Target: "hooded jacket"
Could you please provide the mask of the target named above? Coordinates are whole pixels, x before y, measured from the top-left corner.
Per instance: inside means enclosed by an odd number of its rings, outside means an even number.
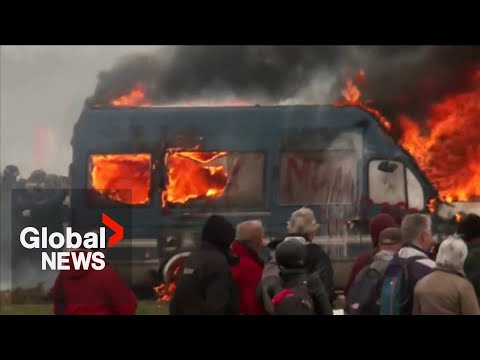
[[[239,292],[240,300],[240,313],[246,315],[262,315],[266,313],[262,306],[257,297],[256,292],[257,287],[261,279],[263,268],[263,263],[256,252],[240,242],[236,241],[232,244],[232,252],[240,258],[238,264],[232,267],[233,278]]]
[[[369,228],[370,232],[373,249],[358,256],[355,261],[352,267],[345,291],[345,295],[347,295],[350,288],[358,274],[361,270],[372,262],[374,258],[374,256],[378,249],[378,245],[380,233],[385,229],[389,227],[396,227],[397,225],[394,219],[388,214],[384,214],[382,213],[372,218]]]
[[[333,268],[328,254],[324,251],[320,245],[305,240],[306,252],[305,265],[304,269],[306,274],[310,277],[317,277],[322,284],[332,304],[335,298],[333,279]],[[275,249],[284,239],[276,240],[269,245],[270,251],[270,258],[266,263],[262,275],[262,279],[257,293],[261,300],[267,313],[272,314],[274,309],[271,305],[273,297],[282,289],[280,274],[280,270],[275,259]],[[307,240],[305,235],[291,234],[286,237],[300,237]]]
[[[54,315],[133,315],[137,307],[137,301],[135,295],[119,275],[119,274],[107,265],[101,270],[96,270],[90,267],[85,270],[83,269],[75,270],[72,265],[70,270],[62,270],[57,277],[53,286],[54,306]],[[74,250],[78,252],[88,253],[88,250]]]
[[[480,315],[480,308],[472,285],[462,274],[450,270],[437,267],[433,272],[418,281],[414,291],[414,302],[412,314],[415,315]]]
[[[235,228],[223,217],[213,215],[208,219],[202,233],[202,241],[199,249],[193,251],[184,261],[183,273],[179,277],[176,285],[176,289],[170,304],[170,315],[230,315],[239,314],[239,298],[238,291],[234,283],[230,267],[237,264],[239,260],[231,254],[229,248],[235,236]]]

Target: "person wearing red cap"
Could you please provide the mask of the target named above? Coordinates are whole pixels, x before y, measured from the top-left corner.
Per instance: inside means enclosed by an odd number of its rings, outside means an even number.
[[[349,277],[345,291],[345,297],[348,293],[348,291],[352,285],[358,273],[366,266],[370,264],[373,260],[375,254],[378,250],[379,238],[381,232],[387,228],[392,227],[398,227],[393,217],[388,214],[382,213],[372,218],[370,222],[369,227],[373,248],[373,252],[369,251],[362,254],[356,259],[352,267],[351,273]]]

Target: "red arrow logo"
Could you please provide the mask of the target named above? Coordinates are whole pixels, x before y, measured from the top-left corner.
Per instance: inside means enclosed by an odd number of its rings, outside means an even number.
[[[114,233],[109,239],[108,246],[111,247],[123,239],[124,235],[124,227],[119,224],[107,215],[104,213],[102,213],[102,223],[114,231]]]

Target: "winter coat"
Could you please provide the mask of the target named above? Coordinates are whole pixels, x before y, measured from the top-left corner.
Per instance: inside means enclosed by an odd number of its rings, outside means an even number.
[[[333,268],[329,256],[320,245],[311,242],[307,242],[307,249],[305,263],[305,270],[307,274],[317,276],[324,286],[329,296],[331,303],[333,303],[335,296],[333,277]],[[270,314],[274,309],[270,306],[272,297],[278,289],[279,285],[279,269],[275,259],[275,248],[282,240],[278,240],[268,245],[270,246],[270,257],[265,264],[262,276],[261,287],[258,291],[259,296],[261,296],[265,309]],[[288,236],[300,236],[306,238],[306,237],[302,235],[292,234]]]
[[[239,257],[239,262],[235,265],[232,268],[233,279],[238,289],[240,300],[240,313],[244,315],[262,315],[266,313],[257,296],[256,290],[259,283],[260,283],[263,269],[263,263],[256,252],[242,243],[237,241],[232,244],[232,253]]]
[[[129,287],[123,280],[116,271],[106,265],[103,270],[96,270],[90,267],[87,269],[74,270],[73,263],[70,270],[62,270],[56,278],[53,289],[54,303],[54,315],[133,315],[137,307],[137,301],[135,296]],[[74,251],[87,253],[89,250],[76,250]]]
[[[374,251],[371,251],[363,253],[356,258],[352,267],[345,291],[345,295],[347,295],[350,288],[354,282],[356,278],[361,271],[363,269],[367,266],[373,261],[375,253]]]
[[[203,241],[199,249],[195,250],[185,259],[183,269],[183,274],[179,276],[176,286],[176,290],[170,303],[170,315],[230,315],[239,314],[239,296],[232,275],[228,255],[223,251],[211,243]]]
[[[418,281],[414,291],[413,315],[480,315],[480,308],[472,285],[462,274],[441,268],[436,268],[433,272]]]
[[[395,254],[395,252],[390,250],[380,250],[379,252],[374,255],[373,261],[370,265],[370,268],[374,268],[382,274],[384,273],[390,262],[393,258]]]
[[[369,230],[373,247],[372,250],[361,254],[355,261],[352,267],[350,275],[345,290],[345,295],[347,295],[349,290],[355,279],[360,271],[372,262],[375,254],[378,250],[379,237],[381,232],[385,229],[389,227],[393,227],[397,226],[395,220],[389,214],[381,213],[371,219],[369,226]]]

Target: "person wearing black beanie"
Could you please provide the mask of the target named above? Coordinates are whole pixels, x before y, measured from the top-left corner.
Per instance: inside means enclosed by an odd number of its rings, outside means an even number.
[[[199,249],[193,251],[185,260],[182,274],[177,281],[176,289],[170,304],[170,315],[234,315],[239,314],[239,296],[232,277],[231,268],[236,262],[236,258],[230,253],[230,246],[235,238],[235,230],[232,224],[222,216],[212,215],[206,221],[201,234],[201,243]]]

